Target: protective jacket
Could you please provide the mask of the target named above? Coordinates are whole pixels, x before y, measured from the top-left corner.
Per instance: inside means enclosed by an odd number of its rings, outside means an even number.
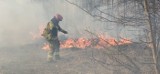
[[[58,31],[60,31],[66,34],[67,34],[67,31],[63,30],[59,25],[59,21],[54,17],[55,18],[52,18],[50,22],[48,22],[47,26],[44,30],[42,36],[44,36],[47,40],[51,40],[57,38],[58,34]]]

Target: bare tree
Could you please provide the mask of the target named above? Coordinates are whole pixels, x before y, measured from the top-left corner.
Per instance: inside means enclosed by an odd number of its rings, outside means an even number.
[[[158,66],[158,57],[159,59],[158,53],[160,37],[160,33],[159,29],[160,29],[158,26],[160,25],[160,22],[158,22],[160,14],[160,7],[159,9],[160,1],[158,0],[117,0],[119,1],[111,0],[82,0],[83,3],[82,4],[78,4],[74,2],[67,0],[66,0],[67,2],[76,6],[84,11],[96,19],[103,22],[110,22],[121,25],[126,26],[140,27],[141,26],[145,27],[144,30],[146,31],[145,33],[147,36],[145,40],[140,40],[142,44],[143,43],[147,44],[151,47],[153,60],[154,62],[155,74],[159,74],[160,72],[159,72],[160,70]],[[113,14],[107,12],[112,10]],[[130,61],[132,64],[136,64],[134,62]],[[119,13],[114,13],[114,12],[118,12]],[[139,67],[134,66],[137,68]],[[117,57],[116,59],[118,59]],[[98,1],[100,2],[97,2]],[[145,35],[144,36],[145,38]]]

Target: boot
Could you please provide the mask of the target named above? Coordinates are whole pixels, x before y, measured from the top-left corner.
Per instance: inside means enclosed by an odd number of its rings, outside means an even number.
[[[47,61],[48,62],[52,62],[53,61],[53,57],[52,56],[48,56]]]
[[[47,61],[50,62],[54,61],[53,60],[53,51],[51,49],[48,53]]]

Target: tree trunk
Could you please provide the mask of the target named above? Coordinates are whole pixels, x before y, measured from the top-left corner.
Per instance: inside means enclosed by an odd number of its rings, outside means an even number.
[[[146,15],[147,19],[146,23],[147,21],[149,32],[150,30],[149,37],[149,42],[151,42],[151,46],[153,59],[155,66],[155,74],[159,74],[158,69],[158,63],[157,60],[158,62],[157,57],[157,51],[155,37],[156,37],[154,31],[156,29],[152,29],[155,27],[152,27],[156,25],[152,23],[151,20],[151,13],[150,15],[149,10],[148,6],[149,8],[148,1],[149,0],[144,0],[144,14]]]

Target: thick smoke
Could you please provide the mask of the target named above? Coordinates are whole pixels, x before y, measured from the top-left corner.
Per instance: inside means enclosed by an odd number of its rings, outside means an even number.
[[[30,32],[33,32],[38,33],[38,28],[40,25],[44,25],[55,15],[53,14],[59,13],[63,15],[64,17],[64,19],[60,24],[61,27],[69,32],[69,34],[65,36],[73,37],[77,37],[84,33],[82,29],[86,28],[90,21],[87,20],[91,20],[89,16],[84,12],[69,4],[62,0],[0,0],[0,12],[1,10],[0,17],[1,15],[0,22],[0,27],[1,25],[0,34],[1,38],[0,39],[1,46],[7,46],[21,45],[29,43],[32,43]],[[60,34],[61,36],[61,33]]]
[[[1,40],[1,45],[4,46],[10,46],[20,44],[24,44],[30,42],[31,42],[30,39],[29,32],[34,30],[35,32],[36,27],[40,24],[44,22],[45,22],[46,19],[43,17],[45,17],[44,10],[43,11],[42,6],[37,3],[31,3],[30,1],[26,0],[1,0],[0,3],[0,8],[1,14],[0,12],[1,19],[0,17],[1,22],[0,20],[1,29],[0,34],[1,38],[0,42]]]
[[[1,10],[0,17],[1,15],[0,22],[0,27],[1,25],[0,34],[1,38],[0,39],[1,46],[7,46],[22,45],[33,42],[32,37],[30,34],[31,32],[38,33],[39,31],[38,27],[42,25],[46,25],[46,23],[55,15],[53,14],[59,13],[63,15],[64,19],[60,24],[61,27],[69,32],[69,34],[67,35],[63,35],[62,33],[58,34],[61,36],[62,35],[64,36],[73,38],[78,37],[83,37],[81,36],[87,37],[90,35],[85,32],[85,29],[91,30],[92,32],[99,33],[106,33],[112,36],[116,36],[115,33],[117,32],[113,31],[116,29],[115,26],[110,26],[110,24],[107,24],[103,22],[96,21],[89,15],[85,12],[75,6],[70,4],[63,0],[0,0],[0,12]],[[111,29],[113,30],[108,30]]]

